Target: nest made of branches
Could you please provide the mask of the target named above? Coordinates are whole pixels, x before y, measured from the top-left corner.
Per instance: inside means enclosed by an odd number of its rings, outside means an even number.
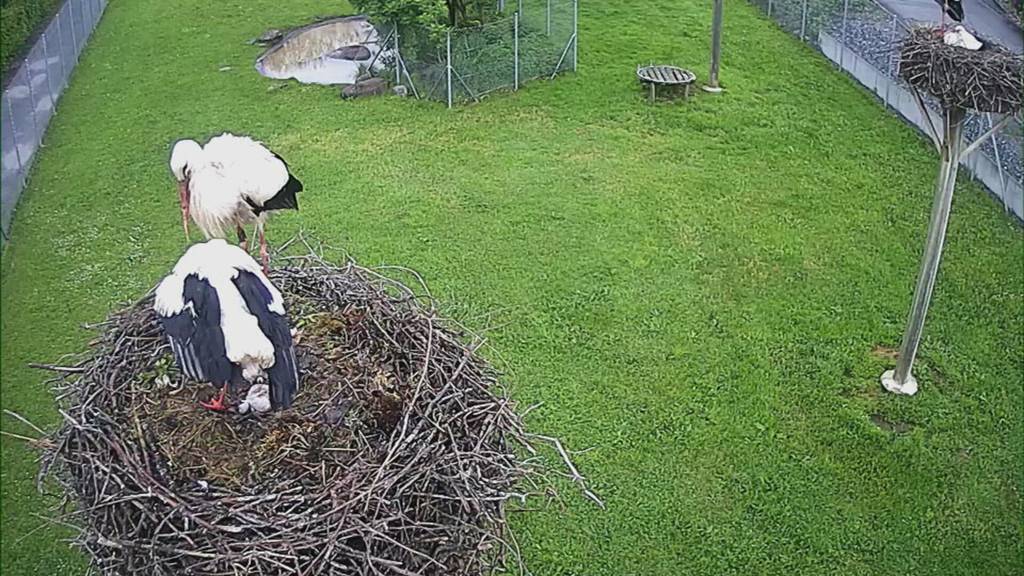
[[[944,42],[942,34],[937,28],[920,26],[911,29],[903,42],[900,57],[900,74],[909,84],[934,96],[947,109],[972,109],[984,112],[1014,114],[1020,109],[1024,98],[1024,58],[995,43],[982,39],[983,48],[975,51],[948,45]]]
[[[104,574],[132,575],[227,574],[419,575],[482,574],[523,567],[506,521],[507,507],[521,505],[529,495],[552,496],[550,476],[530,442],[547,442],[556,448],[571,477],[594,501],[558,439],[528,433],[515,406],[501,391],[495,372],[477,353],[481,340],[472,340],[441,319],[407,286],[352,263],[336,268],[314,255],[291,259],[270,276],[283,293],[296,333],[301,385],[292,409],[260,416],[215,413],[198,408],[197,402],[215,392],[211,386],[185,381],[175,366],[152,308],[152,294],[104,322],[87,358],[73,367],[55,367],[63,424],[46,442],[42,475],[55,475],[67,494],[63,522],[80,528],[76,543],[86,550],[94,569]]]

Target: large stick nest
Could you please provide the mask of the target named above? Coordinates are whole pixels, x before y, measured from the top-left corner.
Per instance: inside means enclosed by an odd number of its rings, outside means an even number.
[[[973,109],[978,111],[1013,114],[1020,110],[1024,96],[1024,58],[1009,51],[995,43],[983,41],[984,47],[977,51],[947,45],[937,28],[920,26],[912,29],[903,42],[900,57],[900,74],[909,84],[934,96],[947,109]]]
[[[297,332],[301,387],[291,410],[259,416],[215,413],[198,408],[196,402],[213,394],[213,387],[185,381],[174,365],[152,307],[152,295],[105,321],[87,359],[57,378],[64,424],[47,442],[43,474],[55,472],[71,503],[65,520],[81,529],[76,542],[88,552],[94,568],[105,574],[194,575],[219,574],[483,574],[520,565],[517,545],[506,524],[506,505],[515,505],[531,494],[551,494],[549,478],[529,442],[545,441],[557,448],[572,477],[595,502],[557,439],[528,434],[512,402],[500,393],[495,373],[476,352],[479,347],[439,318],[406,286],[351,263],[339,269],[312,256],[294,259],[270,275],[283,294]]]

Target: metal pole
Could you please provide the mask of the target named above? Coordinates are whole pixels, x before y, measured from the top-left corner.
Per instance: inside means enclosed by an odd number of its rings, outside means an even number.
[[[998,142],[993,131],[990,139],[994,151],[996,164],[1000,179],[1001,189],[1000,194],[1004,207],[1004,211],[1009,211],[1005,173],[1001,159],[1001,155]],[[989,128],[991,131],[994,127],[992,119],[992,113],[987,113],[986,116]]]
[[[772,16],[773,0],[768,0],[767,10],[767,14],[769,18]]]
[[[964,115],[964,109],[945,110],[944,136],[941,146],[941,158],[929,228],[922,258],[922,263],[914,294],[907,326],[903,338],[896,368],[883,373],[881,381],[885,389],[895,393],[911,395],[916,393],[918,385],[912,374],[912,366],[918,350],[924,323],[937,275],[954,191],[962,144],[961,140]]]
[[[43,47],[45,65],[44,70],[46,77],[48,91],[51,99],[51,116],[55,111],[56,99],[54,95],[54,92],[51,81],[50,66],[49,60],[50,60],[46,33],[42,32],[41,39]]]
[[[396,22],[394,26],[395,50],[395,84],[396,86],[401,84],[401,66],[402,60],[400,57],[399,29]]]
[[[17,141],[17,132],[15,128],[14,121],[13,107],[10,101],[10,97],[4,94],[3,97],[7,104],[10,127],[14,142],[15,155],[18,165],[19,172],[23,172],[25,167],[21,157],[21,153]]]
[[[573,50],[572,57],[573,71],[577,72],[578,52],[578,0],[573,0]]]
[[[807,0],[803,0],[802,7],[802,13],[801,24],[800,37],[802,41],[805,40],[806,22],[807,11],[808,5]]]
[[[551,30],[551,0],[547,0],[546,7],[546,35],[550,36]]]
[[[886,72],[892,73],[894,67],[893,64],[893,59],[896,53],[895,45],[895,41],[898,23],[896,14],[892,14],[889,46],[889,53],[888,66],[889,70]]]
[[[514,13],[514,90],[518,90],[519,82],[519,12]]]
[[[447,107],[452,109],[452,69],[451,46],[451,30],[448,30],[446,40],[447,62]]]
[[[721,49],[721,34],[723,15],[723,0],[714,0],[713,7],[711,51],[711,61],[708,81],[704,88],[704,91],[715,93],[722,91],[719,85],[719,72]]]
[[[844,57],[848,43],[848,30],[847,26],[848,16],[849,0],[843,0],[842,33],[842,40],[843,46],[839,53],[840,61],[840,66],[842,69],[844,62]]]
[[[26,86],[28,90],[29,98],[29,102],[31,106],[31,114],[34,130],[34,134],[37,146],[40,142],[41,144],[42,135],[36,115],[37,115],[37,109],[34,91],[32,87],[32,72],[27,57],[23,61],[25,76]],[[45,130],[45,125],[42,129]]]
[[[71,32],[73,45],[73,52],[74,53],[76,65],[78,61],[78,54],[79,44],[76,33],[75,28],[74,12],[73,7],[74,2],[70,0],[67,4],[69,16],[69,24]]]

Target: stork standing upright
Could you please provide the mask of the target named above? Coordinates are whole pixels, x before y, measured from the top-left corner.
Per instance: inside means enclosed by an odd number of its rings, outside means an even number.
[[[293,341],[281,294],[263,273],[259,265],[246,251],[219,238],[190,247],[156,289],[154,306],[178,366],[185,375],[200,382],[208,382],[221,387],[220,396],[202,406],[219,411],[226,410],[225,398],[230,384],[251,383],[249,398],[265,397],[269,391],[270,408],[289,408],[299,382]]]
[[[193,220],[207,238],[225,238],[231,227],[235,227],[240,245],[246,246],[245,226],[254,222],[260,245],[260,255],[264,271],[268,272],[269,256],[265,237],[264,226],[268,212],[283,209],[299,209],[296,195],[304,186],[290,171],[285,160],[259,142],[247,137],[225,133],[212,139],[204,146],[193,140],[181,140],[175,143],[170,160],[170,168],[178,184],[183,226],[187,238],[189,216]]]

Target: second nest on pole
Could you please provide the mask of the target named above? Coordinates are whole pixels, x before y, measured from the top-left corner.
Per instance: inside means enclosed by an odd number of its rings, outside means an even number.
[[[1012,114],[1020,110],[1024,97],[1024,58],[992,42],[985,42],[982,49],[974,51],[946,44],[940,31],[931,27],[916,27],[911,30],[903,42],[900,57],[900,75],[912,86],[934,96],[945,109],[971,109],[983,112]]]

